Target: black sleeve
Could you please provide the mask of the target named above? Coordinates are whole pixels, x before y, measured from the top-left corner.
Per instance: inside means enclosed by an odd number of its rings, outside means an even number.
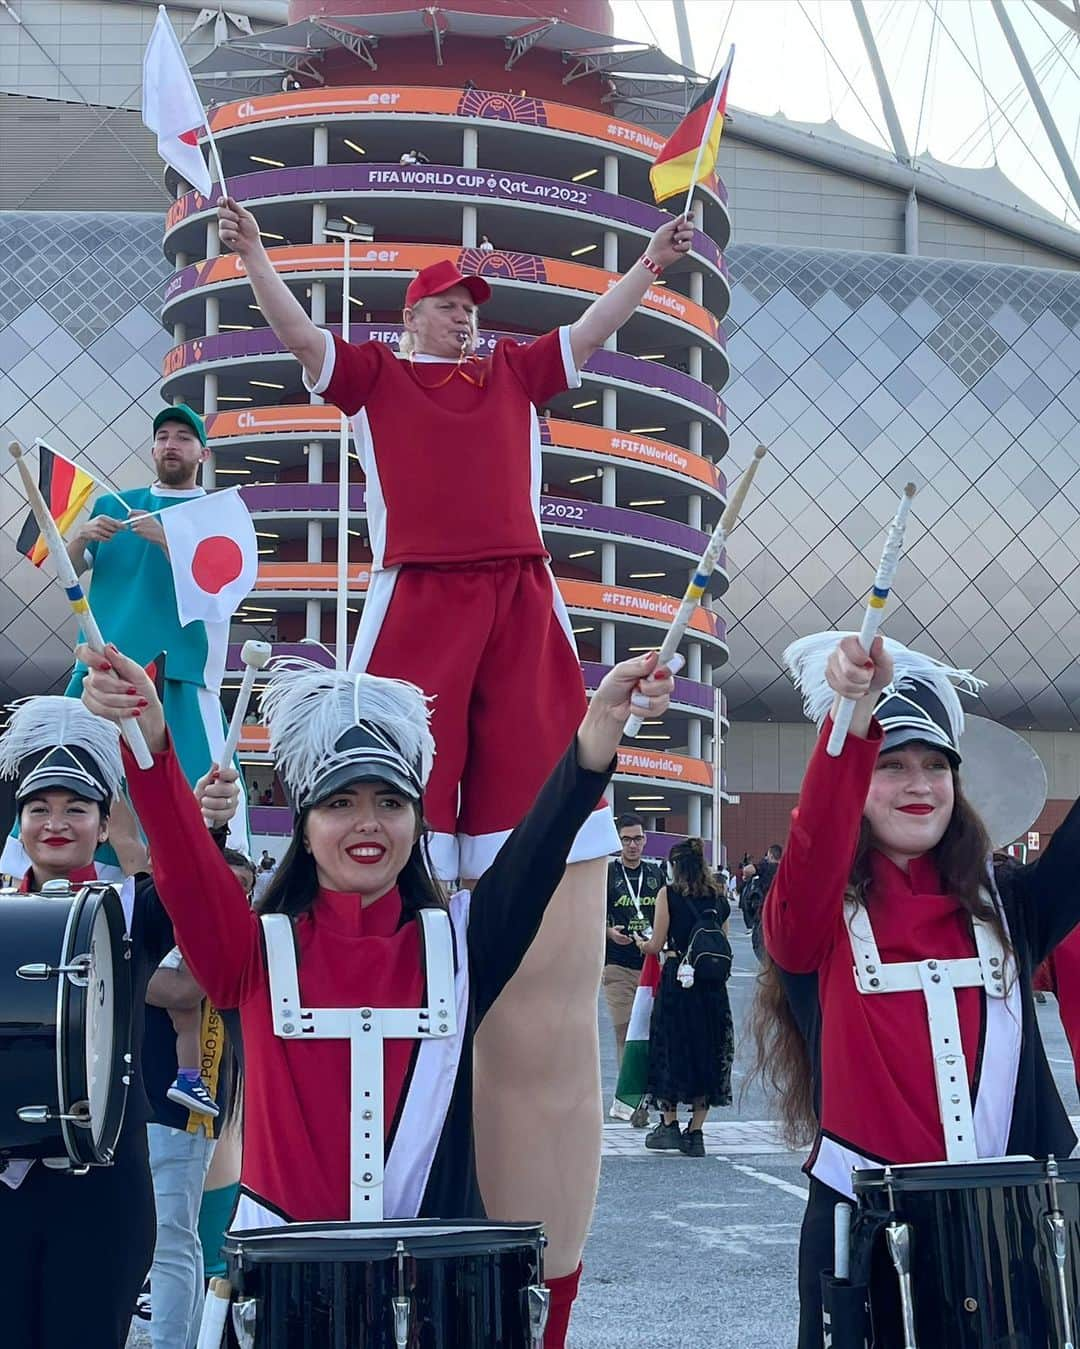
[[[1006,885],[1023,908],[1031,943],[1033,964],[1037,965],[1070,933],[1080,920],[1080,801],[1076,801],[1063,822],[1054,832],[1049,844],[1038,860],[1019,868],[1007,875]]]
[[[516,971],[537,932],[548,903],[564,874],[566,859],[578,830],[598,804],[614,768],[614,761],[605,773],[588,772],[578,765],[576,736],[540,790],[528,814],[503,844],[491,866],[478,881],[472,894],[468,934],[469,961],[477,1024]]]
[[[133,926],[137,925],[137,933],[133,932],[147,958],[157,965],[176,943],[171,920],[160,899],[150,875],[143,874],[136,878],[135,895],[136,911]]]

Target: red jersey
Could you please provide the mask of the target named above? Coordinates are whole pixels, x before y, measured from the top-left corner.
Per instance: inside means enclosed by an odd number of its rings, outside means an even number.
[[[546,556],[539,523],[540,437],[536,407],[580,383],[566,327],[528,344],[500,339],[490,357],[471,359],[463,365],[423,356],[409,362],[380,341],[352,345],[326,332],[326,357],[318,380],[309,390],[323,395],[351,418],[356,449],[366,477],[367,513],[374,568]]]

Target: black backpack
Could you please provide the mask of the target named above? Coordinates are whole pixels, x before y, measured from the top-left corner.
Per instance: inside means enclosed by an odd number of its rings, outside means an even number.
[[[732,958],[732,949],[722,926],[723,921],[716,908],[710,906],[699,910],[692,928],[683,960],[694,969],[694,982],[706,985],[725,985],[731,972]]]

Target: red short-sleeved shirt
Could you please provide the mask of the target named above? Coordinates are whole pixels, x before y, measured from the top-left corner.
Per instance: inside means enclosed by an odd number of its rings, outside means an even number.
[[[569,328],[550,332],[529,344],[500,339],[490,357],[472,360],[458,370],[453,363],[420,356],[409,363],[380,341],[352,345],[326,332],[326,357],[317,383],[308,386],[351,417],[357,452],[366,476],[367,511],[374,567],[461,562],[546,555],[539,526],[540,438],[536,406],[581,383],[570,346]]]

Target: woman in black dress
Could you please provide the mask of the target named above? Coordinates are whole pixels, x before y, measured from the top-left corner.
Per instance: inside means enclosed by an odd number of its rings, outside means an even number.
[[[710,1107],[731,1105],[731,1071],[734,1054],[733,1022],[725,983],[698,979],[685,988],[677,976],[695,923],[710,909],[726,930],[730,908],[726,895],[706,864],[701,838],[692,838],[672,848],[669,858],[673,879],[657,896],[653,935],[647,942],[637,938],[640,951],[655,954],[667,948],[651,1022],[649,1043],[648,1096],[661,1112],[661,1122],[646,1136],[645,1146],[654,1150],[680,1150],[687,1156],[704,1157],[703,1126]],[[691,1105],[693,1114],[685,1133],[679,1130],[676,1115],[679,1102]]]

